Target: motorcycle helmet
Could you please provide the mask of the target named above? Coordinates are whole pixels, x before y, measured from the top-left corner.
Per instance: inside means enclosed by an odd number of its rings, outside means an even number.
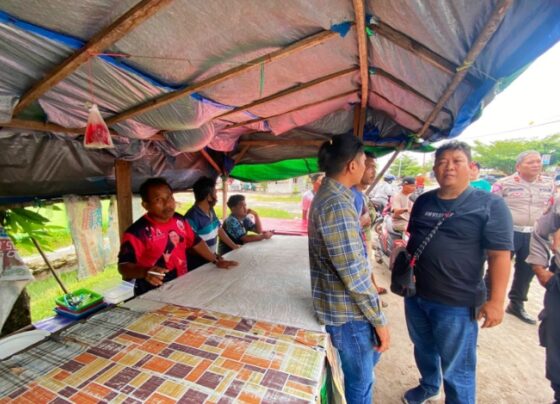
[[[396,179],[397,178],[393,175],[391,174],[387,174],[384,176],[384,180],[389,183],[390,183]]]

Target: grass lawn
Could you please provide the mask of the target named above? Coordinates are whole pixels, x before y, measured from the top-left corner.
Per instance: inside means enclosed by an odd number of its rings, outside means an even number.
[[[52,275],[44,279],[35,281],[29,284],[26,288],[31,300],[31,313],[32,321],[35,322],[54,315],[55,299],[64,293]],[[116,264],[107,267],[102,273],[78,282],[76,271],[59,273],[63,283],[70,292],[83,287],[102,294],[104,290],[109,289],[121,283],[122,279],[117,269]]]
[[[297,194],[280,195],[268,194],[256,194],[254,195],[250,194],[246,196],[251,199],[250,200],[266,202],[278,202],[293,203],[300,204],[302,197],[299,193]]]

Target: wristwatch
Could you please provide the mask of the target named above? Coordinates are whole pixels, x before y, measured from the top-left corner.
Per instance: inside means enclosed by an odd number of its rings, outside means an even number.
[[[223,258],[218,254],[213,254],[215,255],[215,259],[211,262],[216,265],[217,265],[217,263]]]

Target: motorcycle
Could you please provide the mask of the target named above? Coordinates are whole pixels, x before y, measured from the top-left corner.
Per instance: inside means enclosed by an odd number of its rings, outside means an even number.
[[[382,222],[377,224],[374,228],[378,235],[377,245],[375,251],[375,258],[377,263],[383,263],[386,259],[388,263],[392,252],[396,247],[403,246],[405,247],[408,241],[409,236],[407,232],[398,232],[393,229],[392,221],[392,217],[389,213],[382,217]]]

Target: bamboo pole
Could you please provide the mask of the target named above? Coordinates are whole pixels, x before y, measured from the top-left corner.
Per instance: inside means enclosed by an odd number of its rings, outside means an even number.
[[[290,110],[269,116],[250,120],[233,124],[226,127],[225,129],[229,129],[247,125],[256,123],[260,122],[283,115],[303,110],[309,107],[321,104],[330,101],[348,96],[348,95],[355,94],[358,90],[351,90],[322,100],[309,103]]]
[[[407,50],[438,69],[450,75],[454,75],[456,73],[458,66],[444,57],[433,51],[421,43],[381,21],[369,25],[369,28],[383,37],[402,48]],[[480,86],[481,80],[471,75],[467,75],[467,79],[470,85],[474,87]]]
[[[359,118],[357,121],[358,126],[355,130],[355,132],[360,139],[363,139],[363,135],[366,117],[369,93],[369,86],[368,57],[365,27],[365,13],[364,0],[353,0],[353,4],[355,15],[356,32],[358,44],[358,49],[361,84],[361,92],[360,113]]]
[[[469,70],[476,60],[478,56],[482,51],[490,40],[502,21],[508,9],[512,6],[513,0],[501,0],[495,9],[481,32],[467,54],[460,68],[458,68],[456,73],[425,122],[417,136],[421,138],[425,137],[427,130],[439,112],[450,98],[467,74]]]
[[[330,74],[308,82],[299,84],[253,102],[233,109],[215,117],[212,119],[222,119],[235,114],[280,98],[292,94],[302,91],[309,88],[329,81],[344,76],[357,70],[355,67],[346,69]]]
[[[222,175],[223,173],[222,169],[219,166],[208,153],[205,149],[201,149],[200,152],[203,156],[208,162],[216,171],[219,175]]]

